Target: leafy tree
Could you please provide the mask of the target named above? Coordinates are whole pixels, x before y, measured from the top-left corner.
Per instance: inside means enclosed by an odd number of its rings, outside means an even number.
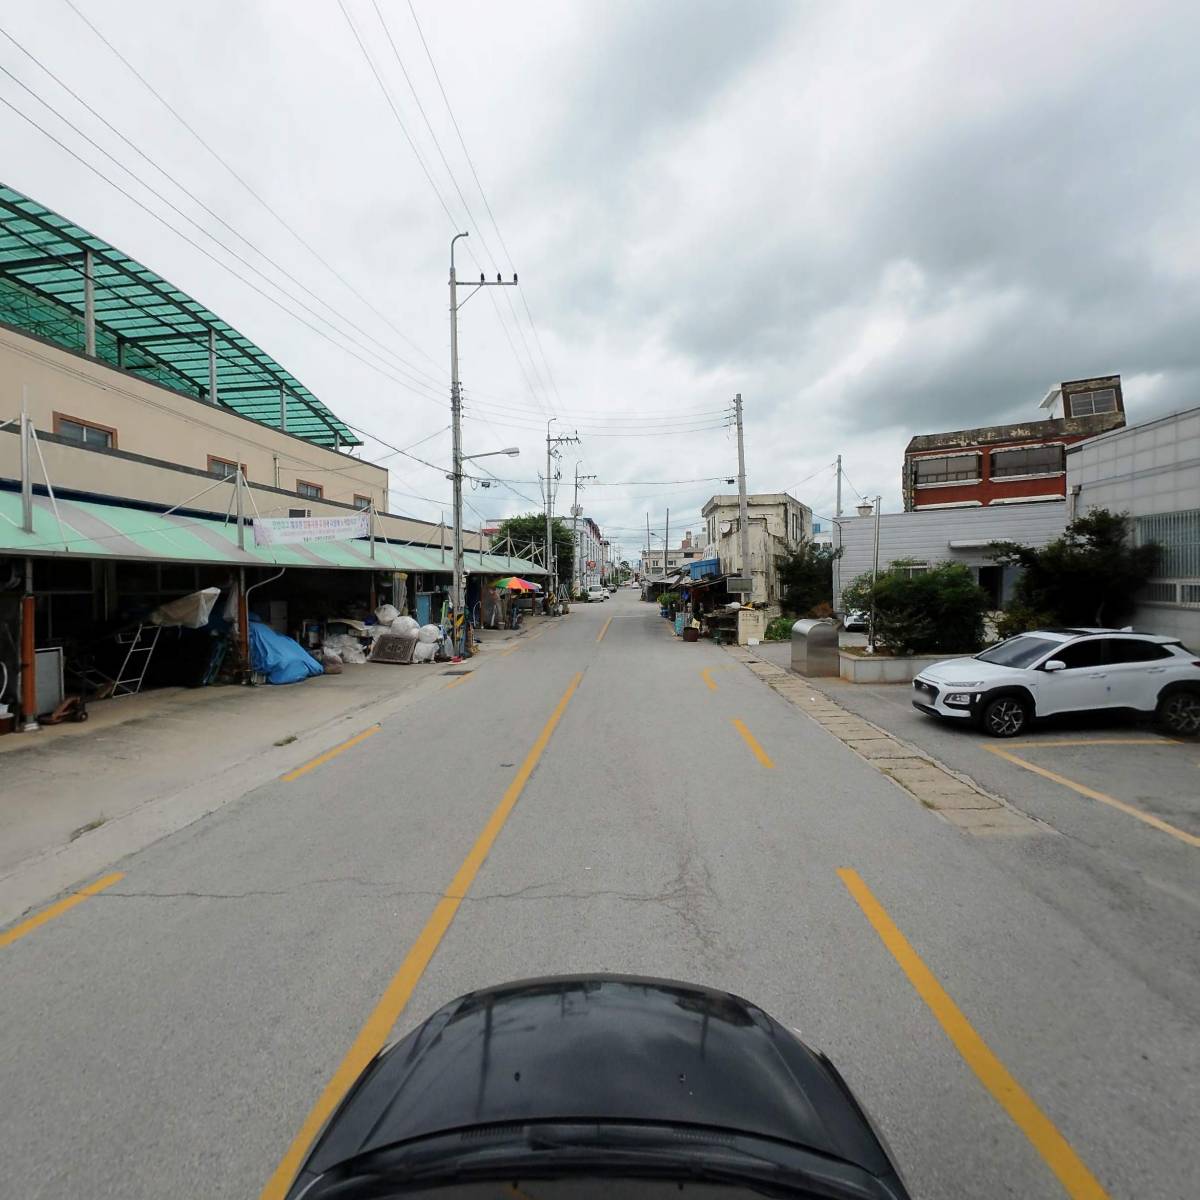
[[[545,543],[545,515],[532,513],[506,519],[500,524],[492,545],[498,549],[503,546],[506,538],[510,538],[514,552],[532,558],[535,549],[540,557]],[[574,573],[574,545],[570,527],[561,518],[553,518],[551,528],[558,561],[558,576],[560,581],[571,581]]]
[[[1038,549],[1016,543],[996,543],[991,554],[997,562],[1022,568],[1012,601],[999,630],[1005,634],[1040,625],[1115,625],[1129,617],[1136,606],[1137,593],[1154,572],[1160,554],[1158,545],[1132,545],[1128,515],[1098,508],[1070,522],[1063,536]]]
[[[833,563],[842,554],[841,550],[809,540],[802,540],[796,550],[778,559],[777,567],[781,592],[782,607],[788,612],[807,616],[820,605],[832,604],[833,588]]]
[[[978,586],[969,568],[961,563],[945,563],[913,574],[905,563],[894,563],[873,581],[867,573],[842,590],[844,608],[874,612],[875,643],[900,655],[965,652],[980,649],[984,640],[984,615],[991,605],[987,593]]]

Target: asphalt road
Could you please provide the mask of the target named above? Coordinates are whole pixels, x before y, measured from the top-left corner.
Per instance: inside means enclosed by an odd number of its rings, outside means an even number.
[[[1200,1176],[1200,1012],[1195,918],[1200,912],[1194,849],[1158,891],[1116,886],[1110,852],[1044,825],[1011,838],[979,839],[946,824],[718,649],[674,640],[656,611],[629,591],[602,605],[583,606],[504,656],[497,654],[315,768],[262,787],[111,868],[123,877],[0,948],[0,1143],[6,1150],[0,1193],[26,1197],[278,1196],[278,1171],[359,1059],[457,994],[488,983],[551,972],[605,970],[672,976],[725,988],[749,997],[829,1053],[880,1124],[918,1197],[1195,1197]],[[1145,936],[1157,912],[1169,923],[1157,939]]]

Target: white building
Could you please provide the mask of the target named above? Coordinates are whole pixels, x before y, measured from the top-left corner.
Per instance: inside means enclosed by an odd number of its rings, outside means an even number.
[[[578,588],[582,590],[601,584],[603,575],[607,543],[594,519],[580,512],[577,516],[561,518],[568,528],[574,526],[575,568],[575,581]]]
[[[739,527],[740,515],[738,495],[715,495],[702,508],[708,544],[715,546],[722,573],[752,578],[752,587],[748,600],[776,607],[779,601],[777,559],[796,549],[800,542],[812,537],[812,510],[785,492],[748,495],[749,564],[742,563]]]
[[[1009,600],[1018,569],[995,564],[990,557],[990,546],[997,541],[1011,541],[1039,547],[1064,534],[1067,515],[1066,506],[1058,500],[1035,503],[973,508],[929,509],[883,514],[879,518],[879,569],[884,570],[897,561],[911,562],[910,571],[921,571],[944,562],[960,562],[969,567],[980,585],[992,596],[993,607],[998,609]],[[842,612],[841,589],[873,569],[876,522],[874,516],[833,518],[834,545],[842,547],[842,556],[834,562],[834,609]]]
[[[1108,433],[1067,449],[1068,508],[1071,515],[1081,515],[1097,507],[1130,514],[1139,543],[1156,542],[1163,548],[1158,575],[1147,587],[1143,602],[1135,614],[1135,625],[1150,631],[1178,637],[1194,649],[1200,649],[1200,406],[1155,420]]]

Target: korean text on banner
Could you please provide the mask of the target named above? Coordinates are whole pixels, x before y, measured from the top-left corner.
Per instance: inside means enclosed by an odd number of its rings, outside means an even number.
[[[252,521],[255,545],[288,544],[350,540],[369,537],[370,531],[370,512],[364,511],[351,516],[338,517],[290,518],[256,518]]]

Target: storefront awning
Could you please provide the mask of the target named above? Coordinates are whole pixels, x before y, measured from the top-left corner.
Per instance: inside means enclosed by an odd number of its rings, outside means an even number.
[[[94,558],[258,567],[290,567],[444,573],[453,571],[450,550],[375,541],[374,558],[367,540],[255,546],[251,529],[246,527],[244,549],[238,548],[236,524],[211,518],[143,511],[135,507],[58,498],[57,513],[48,496],[34,496],[34,533],[27,533],[22,526],[21,496],[16,492],[0,492],[0,555],[90,559]],[[467,552],[465,567],[470,574],[544,576],[545,569],[522,558]]]

